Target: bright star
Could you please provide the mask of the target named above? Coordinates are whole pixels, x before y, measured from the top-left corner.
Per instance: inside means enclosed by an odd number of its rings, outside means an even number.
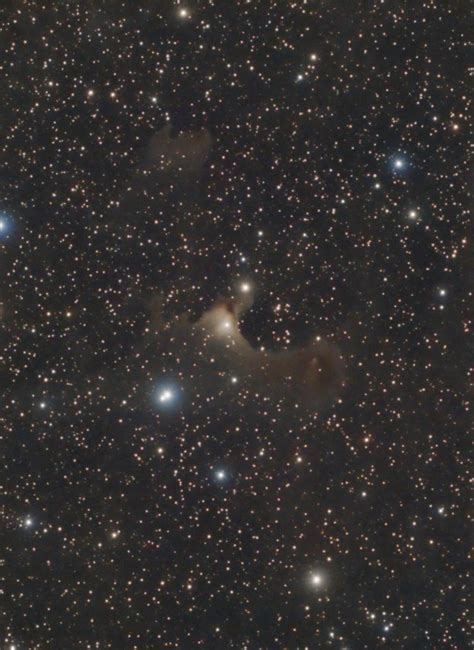
[[[159,401],[162,403],[166,403],[170,401],[173,397],[173,392],[169,389],[164,389],[159,395]]]
[[[156,387],[154,391],[153,398],[154,402],[163,413],[171,413],[181,408],[182,391],[181,386],[171,379],[163,379],[163,383],[160,382]]]
[[[10,230],[11,230],[11,219],[6,213],[2,212],[0,214],[0,234],[7,235],[8,235]]]
[[[310,577],[310,582],[312,586],[318,588],[322,586],[324,581],[323,576],[319,573],[312,573]]]
[[[245,282],[243,283],[242,283],[240,288],[243,293],[248,293],[251,289],[251,287],[249,283]]]

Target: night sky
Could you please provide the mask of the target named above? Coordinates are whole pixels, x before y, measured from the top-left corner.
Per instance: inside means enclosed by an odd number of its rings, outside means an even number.
[[[117,1],[4,1],[0,21],[0,109],[1,493],[2,648],[6,650],[145,649],[463,649],[469,646],[468,511],[469,444],[468,383],[472,258],[469,248],[469,104],[468,61],[469,3],[458,0],[287,0]]]

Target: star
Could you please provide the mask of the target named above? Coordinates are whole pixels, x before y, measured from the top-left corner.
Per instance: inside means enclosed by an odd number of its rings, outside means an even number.
[[[8,235],[10,230],[11,230],[11,220],[9,216],[4,212],[0,214],[0,235],[4,235],[6,236]]]
[[[315,590],[319,590],[324,588],[326,584],[326,579],[322,572],[318,571],[316,572],[312,572],[309,576],[309,584],[311,588]]]
[[[159,395],[159,399],[160,403],[165,403],[170,402],[173,398],[174,395],[172,390],[168,389],[163,389]]]
[[[178,403],[178,398],[181,392],[177,386],[173,383],[165,383],[159,387],[155,395],[155,399],[162,409],[167,410],[175,407]]]
[[[322,579],[320,575],[318,574],[316,574],[312,576],[311,580],[312,584],[317,586],[321,585],[322,581]]]

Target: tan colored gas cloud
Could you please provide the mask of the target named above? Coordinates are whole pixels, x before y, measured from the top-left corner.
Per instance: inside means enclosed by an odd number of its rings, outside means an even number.
[[[343,383],[344,375],[344,364],[338,349],[335,345],[318,337],[314,337],[308,344],[302,347],[276,352],[262,350],[254,348],[241,332],[239,326],[239,319],[252,302],[247,296],[236,299],[219,299],[193,326],[194,335],[200,338],[208,353],[220,359],[224,366],[237,375],[253,390],[270,397],[284,398],[293,402],[317,407],[327,403],[338,395]]]

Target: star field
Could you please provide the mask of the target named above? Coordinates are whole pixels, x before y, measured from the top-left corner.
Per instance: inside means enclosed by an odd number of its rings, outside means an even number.
[[[468,4],[461,0],[367,1],[172,1],[40,2],[8,2],[1,10],[0,203],[2,422],[2,649],[138,649],[465,649],[470,644],[469,507],[469,364],[472,293],[472,252],[470,246]]]

